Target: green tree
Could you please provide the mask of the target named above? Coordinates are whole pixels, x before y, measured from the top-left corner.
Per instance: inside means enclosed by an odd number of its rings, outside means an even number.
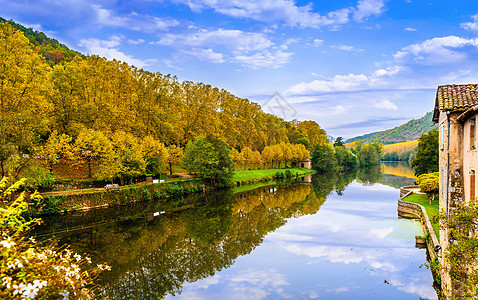
[[[422,134],[419,141],[417,152],[415,157],[411,163],[411,166],[414,170],[416,176],[427,173],[438,172],[439,167],[438,160],[438,154],[439,150],[438,143],[438,131],[434,130],[427,133]]]
[[[311,159],[312,163],[314,169],[321,173],[333,172],[337,170],[337,160],[335,156],[334,149],[332,145],[323,143],[325,144],[316,146],[313,151]]]
[[[228,144],[214,136],[209,135],[205,137],[200,136],[187,144],[184,155],[184,167],[191,173],[196,174],[204,180],[212,187],[226,187],[232,185],[233,168],[233,164]]]
[[[376,142],[368,144],[361,146],[360,150],[357,154],[359,161],[361,167],[365,167],[376,166],[380,164],[382,149],[382,145]]]
[[[344,146],[343,139],[343,137],[337,137],[337,138],[334,143],[334,146]]]

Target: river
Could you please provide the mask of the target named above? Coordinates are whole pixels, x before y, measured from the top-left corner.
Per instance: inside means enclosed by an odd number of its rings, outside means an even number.
[[[203,204],[180,211],[161,214],[152,218],[152,213],[163,210],[164,203],[144,203],[118,208],[59,216],[46,220],[46,224],[36,232],[40,234],[85,226],[83,229],[56,235],[60,243],[67,243],[76,252],[89,254],[96,263],[107,262],[113,269],[100,277],[100,290],[112,299],[315,299],[437,299],[431,272],[426,266],[426,250],[415,248],[415,235],[424,235],[418,221],[397,218],[398,186],[413,183],[412,175],[404,164],[394,163],[356,174],[307,177],[297,183],[267,187],[235,195],[228,191],[206,196],[200,195],[185,201],[195,203],[199,200]]]

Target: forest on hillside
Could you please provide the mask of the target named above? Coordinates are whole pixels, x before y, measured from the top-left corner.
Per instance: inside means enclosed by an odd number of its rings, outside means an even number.
[[[83,56],[72,51],[60,50],[64,53],[76,54],[69,59],[51,60],[48,55],[49,43],[57,44],[63,50],[65,46],[46,38],[37,43],[32,43],[41,33],[30,34],[30,39],[11,22],[0,23],[0,148],[0,170],[2,174],[17,176],[28,167],[33,157],[42,158],[53,164],[60,158],[70,158],[73,163],[87,165],[91,174],[90,162],[104,160],[105,173],[123,172],[136,168],[145,173],[147,164],[165,164],[166,149],[183,149],[187,143],[199,136],[210,134],[224,141],[238,153],[246,148],[259,152],[274,145],[302,143],[311,148],[328,142],[325,132],[315,121],[288,121],[262,111],[259,105],[249,100],[235,96],[227,91],[200,82],[180,81],[174,76],[151,72],[114,60],[109,60],[96,56]]]
[[[361,140],[366,143],[378,142],[384,144],[391,144],[417,140],[424,133],[426,133],[438,127],[432,122],[432,112],[428,112],[422,118],[416,119],[411,120],[404,124],[394,128],[387,130],[363,135],[348,139],[346,142],[349,143]]]

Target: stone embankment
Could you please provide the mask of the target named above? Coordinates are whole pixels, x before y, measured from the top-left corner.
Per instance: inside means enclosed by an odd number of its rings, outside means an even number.
[[[398,208],[397,208],[399,216],[408,216],[412,215],[418,218],[421,222],[424,234],[430,237],[427,241],[427,246],[428,252],[432,261],[438,256],[435,250],[435,247],[439,246],[439,241],[433,229],[432,225],[424,207],[422,205],[414,203],[406,202],[406,198],[413,193],[418,191],[418,186],[405,186],[400,188],[400,198],[398,201]]]

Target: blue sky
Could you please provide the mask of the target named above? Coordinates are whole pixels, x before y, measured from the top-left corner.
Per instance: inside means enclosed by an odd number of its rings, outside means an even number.
[[[433,109],[436,87],[443,84],[478,83],[478,2],[470,0],[439,1],[397,0],[338,0],[302,1],[280,0],[139,0],[125,1],[103,0],[36,0],[0,0],[0,16],[39,30],[80,52],[118,59],[148,70],[177,76],[179,80],[198,81],[225,89],[241,97],[247,98],[262,105],[265,111],[272,111],[286,119],[315,120],[333,136],[353,137],[357,135],[391,128],[418,117]],[[277,99],[286,109],[277,109],[269,99],[277,92],[281,96]]]

